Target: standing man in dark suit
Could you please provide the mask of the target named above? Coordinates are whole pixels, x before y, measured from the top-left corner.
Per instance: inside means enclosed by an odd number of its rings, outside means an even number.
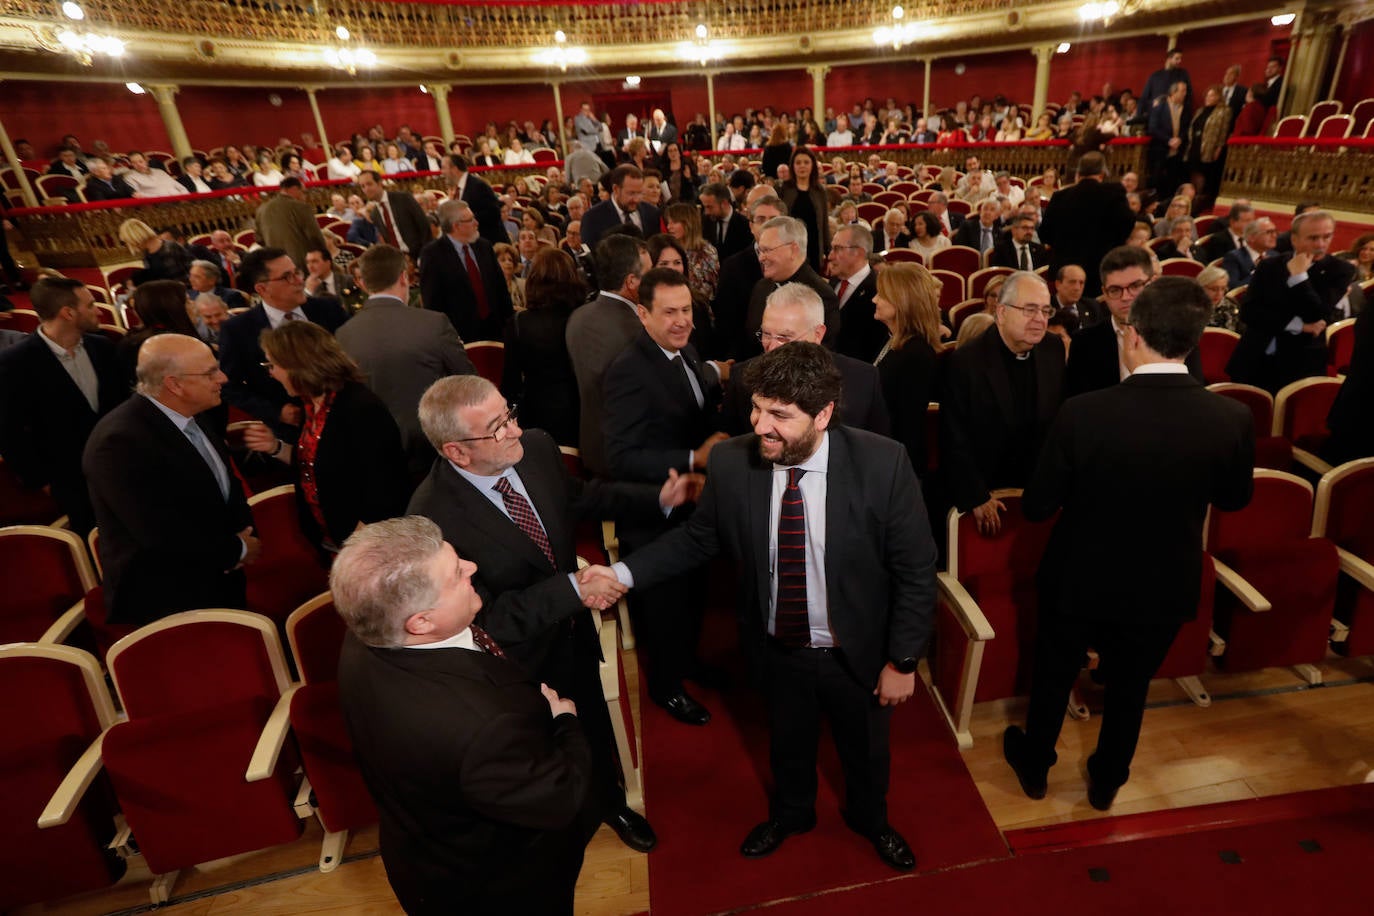
[[[476,565],[458,556],[432,521],[413,516],[370,524],[347,539],[332,568],[330,584],[336,606],[349,629],[339,659],[338,684],[343,712],[362,774],[381,815],[381,854],[389,882],[404,910],[413,916],[437,916],[456,912],[572,914],[576,880],[596,821],[591,807],[592,759],[574,703],[532,678],[473,620],[483,601],[472,584]]]
[[[989,266],[1010,268],[1016,270],[1032,272],[1048,263],[1049,257],[1044,246],[1033,240],[1036,230],[1036,221],[1033,216],[1022,214],[1014,217],[1011,221],[1009,237],[1005,234],[996,242],[988,262]]]
[[[471,173],[469,160],[462,155],[446,155],[443,160],[443,173],[451,199],[460,200],[468,204],[477,219],[479,234],[491,244],[509,243],[510,239],[502,223],[500,200],[487,182]]]
[[[1223,101],[1231,110],[1232,115],[1229,129],[1234,130],[1235,122],[1244,106],[1247,90],[1246,85],[1240,82],[1241,68],[1240,64],[1233,64],[1226,69],[1221,86],[1222,90]]]
[[[398,191],[386,191],[379,175],[365,169],[357,178],[357,183],[365,198],[376,205],[372,210],[371,221],[377,230],[381,241],[398,248],[414,260],[418,259],[421,251],[431,240],[432,235],[429,221],[423,209],[410,193]]]
[[[996,326],[948,355],[940,412],[940,466],[946,475],[953,503],[962,512],[972,512],[981,533],[992,534],[1000,530],[1000,514],[1006,507],[991,494],[994,489],[1023,487],[1034,467],[1045,436],[1064,397],[1065,347],[1059,336],[1046,333],[1053,311],[1047,286],[1038,275],[1019,272],[1006,278],[995,314]]]
[[[650,150],[656,159],[663,161],[666,155],[666,150],[668,145],[678,141],[678,130],[673,124],[669,123],[663,110],[655,108],[651,115],[651,123],[646,135]]]
[[[1323,456],[1334,465],[1361,458],[1374,457],[1374,424],[1369,421],[1374,412],[1374,309],[1366,308],[1358,317],[1354,326],[1354,346],[1344,380],[1329,411],[1327,422],[1331,435],[1323,451]]]
[[[1166,57],[1165,66],[1148,77],[1141,95],[1141,106],[1147,110],[1167,103],[1166,97],[1172,92],[1175,85],[1181,82],[1186,88],[1183,102],[1188,111],[1192,110],[1192,93],[1191,80],[1187,70],[1182,67],[1183,57],[1182,51],[1176,48],[1170,48]]]
[[[698,195],[705,218],[703,222],[703,237],[715,246],[721,262],[750,247],[754,241],[748,218],[734,209],[732,195],[723,183],[715,182],[705,186]]]
[[[1241,509],[1251,499],[1254,456],[1253,422],[1246,407],[1207,391],[1183,365],[1186,354],[1197,347],[1213,311],[1205,291],[1191,278],[1162,277],[1135,300],[1124,346],[1130,377],[1123,383],[1068,401],[1061,410],[1022,501],[1026,517],[1037,522],[1060,514],[1039,569],[1040,609],[1027,729],[1009,727],[1004,737],[1004,752],[1028,797],[1043,798],[1068,697],[1089,646],[1099,652],[1106,675],[1106,707],[1095,753],[1087,760],[1090,804],[1106,811],[1127,779],[1139,735],[1149,683],[1166,656],[1182,624],[1196,616],[1201,584],[1202,528],[1209,504],[1227,512]],[[1127,511],[1102,495],[1124,488],[1131,494]]]
[[[69,521],[68,528],[84,537],[94,524],[93,512],[81,468],[82,451],[97,421],[126,399],[129,392],[112,344],[97,333],[100,318],[91,293],[80,280],[45,276],[32,286],[29,296],[41,323],[37,330],[0,354],[0,454],[27,489],[47,488]]]
[[[365,252],[359,260],[362,282],[370,294],[362,310],[337,331],[338,344],[357,362],[369,388],[385,403],[400,429],[412,480],[421,478],[434,462],[435,453],[420,425],[417,411],[423,393],[438,379],[452,375],[476,375],[476,370],[465,353],[464,344],[447,317],[435,311],[408,307],[410,284],[404,256],[392,246],[378,245]]]
[[[310,299],[305,294],[303,274],[282,249],[259,248],[244,256],[238,274],[242,286],[256,293],[262,301],[250,310],[233,317],[222,325],[219,338],[219,354],[221,365],[228,380],[223,389],[224,400],[246,413],[268,424],[280,438],[295,441],[303,411],[297,398],[292,398],[263,365],[264,357],[259,340],[262,330],[278,327],[284,321],[308,320],[333,333],[348,320],[348,315],[335,299]]]
[[[643,274],[638,312],[644,330],[608,367],[602,384],[605,444],[611,478],[615,480],[658,483],[671,471],[687,472],[703,470],[712,448],[726,436],[716,431],[722,372],[719,364],[704,365],[689,342],[693,326],[693,302],[686,278],[679,272],[658,267]],[[650,698],[685,724],[705,725],[711,714],[684,690],[683,681],[710,678],[695,657],[704,595],[701,575],[679,577],[675,581],[631,596],[636,632],[645,649]],[[618,525],[619,541],[628,556],[672,526],[666,519]]]
[[[425,308],[446,314],[463,341],[499,340],[513,309],[507,284],[490,242],[480,236],[477,218],[464,201],[450,199],[440,205],[438,212],[442,234],[425,248],[420,259],[421,298]]]
[[[610,228],[617,224],[628,223],[634,225],[645,238],[658,233],[660,225],[660,214],[659,209],[642,201],[643,185],[643,174],[637,166],[626,164],[613,169],[609,176],[611,196],[591,207],[582,218],[581,232],[584,242],[594,249]]]
[[[1277,57],[1271,57],[1266,63],[1264,71],[1264,77],[1266,89],[1264,96],[1260,99],[1267,108],[1274,108],[1278,105],[1282,95],[1282,86],[1284,75],[1285,62],[1283,58]]]
[[[1352,262],[1328,256],[1335,230],[1335,219],[1325,211],[1313,210],[1294,219],[1292,226],[1293,254],[1263,259],[1253,273],[1239,314],[1245,328],[1226,369],[1234,382],[1256,385],[1276,394],[1281,387],[1301,378],[1325,374],[1327,361],[1325,338],[1326,325],[1350,316],[1348,291],[1356,270]]]
[[[315,208],[306,201],[303,184],[299,178],[287,177],[281,183],[279,193],[271,195],[257,210],[255,219],[258,242],[265,247],[279,248],[285,251],[296,265],[304,265],[307,251],[313,248],[325,248],[326,244],[321,230],[315,218]]]
[[[814,827],[819,719],[826,714],[838,750],[846,784],[845,823],[872,843],[884,862],[900,871],[914,868],[914,858],[904,838],[887,822],[886,799],[890,765],[888,741],[891,709],[915,692],[917,660],[924,654],[934,610],[936,549],[924,513],[911,508],[923,504],[920,488],[904,449],[895,441],[831,422],[842,382],[830,355],[819,345],[797,341],[757,358],[744,383],[753,391],[754,435],[734,438],[712,453],[708,480],[697,511],[683,527],[616,566],[616,573],[638,589],[698,566],[724,550],[740,569],[738,602],[741,642],[761,673],[768,710],[773,788],[768,819],[751,830],[740,848],[743,855],[754,858],[771,854],[788,837]]]
[[[643,332],[637,311],[641,278],[652,266],[647,246],[643,240],[620,234],[613,234],[602,241],[596,250],[596,272],[601,288],[593,301],[574,310],[567,323],[565,337],[579,392],[579,449],[584,468],[595,476],[609,475],[603,428],[603,378],[607,368]]]
[[[764,278],[755,244],[763,226],[770,220],[787,214],[786,205],[769,190],[765,188],[749,206],[751,243],[742,250],[722,262],[712,307],[717,338],[714,355],[724,359],[745,357],[756,352],[755,346],[746,327],[753,289]]]
[[[701,479],[669,472],[666,485],[583,482],[568,475],[555,441],[542,430],[521,430],[509,405],[494,384],[476,375],[441,379],[426,392],[419,410],[425,432],[440,457],[410,502],[409,513],[427,516],[439,525],[447,541],[479,566],[473,584],[485,603],[478,622],[528,674],[577,703],[593,754],[593,791],[600,816],[631,848],[647,853],[657,841],[645,818],[627,807],[612,727],[599,678],[600,642],[588,609],[595,613],[614,604],[625,591],[615,580],[578,573],[575,542],[578,521],[635,516],[661,521],[666,511],[682,503]]]
[[[835,343],[836,352],[859,361],[871,364],[891,335],[888,329],[875,318],[876,275],[869,263],[874,244],[872,232],[860,225],[842,226],[835,232],[827,259],[829,275],[834,286],[840,311],[840,327]],[[846,391],[850,381],[846,376]]]
[[[1144,289],[1156,279],[1148,249],[1121,246],[1109,252],[1100,265],[1100,273],[1109,316],[1080,331],[1073,338],[1065,374],[1066,396],[1070,397],[1118,384],[1131,374],[1126,359],[1126,329],[1130,324],[1133,305]],[[1186,367],[1200,384],[1205,384],[1199,356],[1195,347],[1186,356]]]
[[[1190,87],[1185,82],[1175,81],[1171,85],[1167,96],[1149,111],[1147,133],[1150,139],[1148,152],[1150,183],[1161,199],[1170,199],[1184,178],[1185,154],[1193,112],[1186,102]]]
[[[92,431],[81,460],[100,534],[100,551],[110,623],[140,625],[191,608],[244,607],[246,582],[241,568],[257,560],[261,549],[252,529],[252,517],[222,441],[198,415],[220,404],[220,390],[226,379],[208,346],[194,337],[165,333],[148,338],[138,352],[138,393],[105,416]]]
[[[1135,223],[1123,186],[1116,182],[1105,182],[1106,160],[1100,152],[1088,152],[1079,160],[1077,183],[1054,193],[1050,200],[1038,231],[1042,242],[1050,248],[1050,270],[1055,273],[1066,264],[1081,265],[1086,271],[1085,297],[1092,300],[1100,294],[1100,278],[1095,268],[1109,250],[1125,243]]]

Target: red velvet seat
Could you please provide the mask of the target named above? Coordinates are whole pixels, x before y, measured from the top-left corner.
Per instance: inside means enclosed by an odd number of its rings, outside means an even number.
[[[1326,340],[1328,352],[1328,363],[1327,372],[1329,376],[1345,375],[1351,360],[1355,345],[1354,325],[1355,319],[1351,318],[1336,322],[1326,328]]]
[[[908,248],[897,248],[887,250],[882,253],[883,260],[888,263],[906,262],[909,263],[922,263],[923,258],[919,253]]]
[[[328,572],[320,566],[318,551],[301,530],[295,498],[295,486],[288,484],[251,496],[248,501],[257,533],[265,547],[258,561],[246,567],[248,609],[265,615],[281,623],[299,606],[328,588]]]
[[[103,744],[103,758],[129,825],[151,871],[159,877],[153,888],[153,902],[165,902],[177,871],[189,866],[294,840],[302,830],[292,806],[296,754],[286,741],[285,723],[271,716],[278,699],[288,687],[288,674],[275,623],[263,616],[236,610],[202,610],[179,613],[145,626],[115,644],[108,656],[108,668],[129,719],[110,728]]]
[[[0,529],[0,619],[0,644],[24,642],[59,641],[69,632],[81,613],[75,607],[97,582],[82,539],[70,531],[39,526],[20,525]]]
[[[978,250],[969,246],[957,245],[953,245],[937,252],[931,257],[930,262],[931,268],[952,271],[963,278],[968,278],[982,268],[981,256]]]
[[[1199,355],[1204,378],[1209,385],[1217,383],[1230,382],[1230,376],[1226,371],[1226,367],[1239,341],[1239,334],[1224,328],[1206,327],[1199,345]]]
[[[1326,420],[1344,378],[1312,377],[1298,380],[1283,387],[1276,395],[1272,434],[1287,439],[1293,446],[1294,460],[1321,475],[1331,470],[1331,465],[1318,457],[1329,436]]]
[[[938,305],[942,312],[947,312],[966,298],[965,293],[965,280],[963,276],[950,270],[940,269],[933,269],[929,272],[942,284]]]
[[[1291,443],[1281,436],[1269,435],[1273,422],[1273,396],[1263,389],[1253,386],[1236,383],[1226,382],[1208,385],[1209,390],[1242,403],[1251,411],[1255,435],[1255,467],[1286,471],[1292,467],[1293,451]]]
[[[1204,268],[1203,264],[1190,258],[1169,258],[1161,262],[1160,271],[1162,276],[1179,276],[1193,278],[1199,275]]]
[[[25,488],[19,476],[0,458],[0,526],[23,525],[46,525],[58,519],[62,512],[52,497],[41,490],[33,490]]]
[[[857,211],[859,218],[876,227],[881,224],[889,207],[885,204],[874,202],[865,202],[857,204]]]
[[[1374,654],[1374,505],[1374,458],[1366,458],[1340,465],[1322,477],[1317,487],[1312,534],[1332,541],[1337,547],[1342,574],[1338,581],[1334,617],[1341,625],[1332,646],[1342,654],[1359,657]]]
[[[0,329],[10,330],[24,334],[30,334],[39,328],[40,320],[36,312],[31,309],[16,308],[12,310],[0,313]]]
[[[969,298],[983,300],[986,288],[994,278],[1010,276],[1014,272],[1011,268],[1003,267],[988,267],[976,271],[968,277],[968,286],[967,293]]]
[[[496,385],[501,385],[504,363],[504,344],[498,341],[485,340],[466,343],[465,348],[467,354],[477,371],[479,375]]]
[[[1215,612],[1216,628],[1228,645],[1218,664],[1230,672],[1293,665],[1313,684],[1321,681],[1315,665],[1325,657],[1335,598],[1338,569],[1337,547],[1327,539],[1310,537],[1314,488],[1296,475],[1264,469],[1254,471],[1254,494],[1248,506],[1236,512],[1210,511],[1206,533],[1206,549],[1218,561],[1217,574],[1220,585]]]
[[[98,736],[115,721],[115,712],[99,664],[88,653],[69,647],[19,643],[0,647],[0,695],[7,697],[4,729],[0,731],[0,839],[5,853],[0,859],[0,911],[10,912],[19,907],[109,886],[124,874],[124,861],[105,848],[117,832],[114,817],[118,810],[107,778],[98,774],[84,792],[69,791],[70,803],[39,824],[55,794]]]

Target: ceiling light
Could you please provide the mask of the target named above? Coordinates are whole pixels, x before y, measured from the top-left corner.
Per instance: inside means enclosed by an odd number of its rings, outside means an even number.
[[[1058,45],[1056,49],[1056,53],[1061,54],[1067,53],[1071,48],[1071,44],[1068,42],[1063,42]]]
[[[67,0],[61,4],[61,12],[68,18],[74,20],[81,20],[85,18],[85,13],[81,6],[71,0]]]
[[[695,33],[698,39],[703,39],[707,38],[709,31],[705,24],[698,24],[695,29]]]
[[[891,15],[894,20],[899,20],[904,17],[905,11],[903,7],[899,5],[895,5],[891,11]]]
[[[425,85],[419,85],[419,90],[424,94],[429,94],[429,88]]]
[[[1106,2],[1089,2],[1079,8],[1079,16],[1082,21],[1089,22],[1101,20],[1107,20],[1113,17],[1120,11],[1120,7],[1116,0],[1106,0]]]
[[[558,43],[565,43],[567,39],[566,33],[561,29],[554,32],[554,40]]]
[[[136,82],[126,82],[125,85],[128,90],[133,94],[138,95],[143,95],[146,91],[142,85]]]
[[[632,75],[626,77],[625,82],[627,85],[634,86],[639,86],[641,83],[641,77]]]
[[[1273,16],[1271,19],[1271,24],[1276,27],[1279,27],[1291,25],[1295,19],[1295,14],[1290,13]]]
[[[350,30],[341,25],[336,27],[335,34],[339,41],[348,41],[351,36]]]

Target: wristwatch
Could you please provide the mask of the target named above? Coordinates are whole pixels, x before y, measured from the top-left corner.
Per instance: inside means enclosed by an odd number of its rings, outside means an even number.
[[[918,665],[918,659],[912,655],[901,659],[891,659],[890,663],[895,670],[903,675],[915,673]]]

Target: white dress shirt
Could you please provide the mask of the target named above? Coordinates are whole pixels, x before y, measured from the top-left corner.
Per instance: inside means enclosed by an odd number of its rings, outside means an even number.
[[[268,317],[271,328],[275,329],[288,320],[309,321],[302,308],[298,308],[289,313],[285,311],[277,309],[263,302],[264,310]],[[288,314],[294,314],[296,317],[292,319],[288,319]]]
[[[82,341],[78,340],[77,344],[69,351],[49,338],[40,327],[37,334],[49,348],[62,367],[72,379],[94,412],[98,410],[99,396],[99,385],[97,375]]]

